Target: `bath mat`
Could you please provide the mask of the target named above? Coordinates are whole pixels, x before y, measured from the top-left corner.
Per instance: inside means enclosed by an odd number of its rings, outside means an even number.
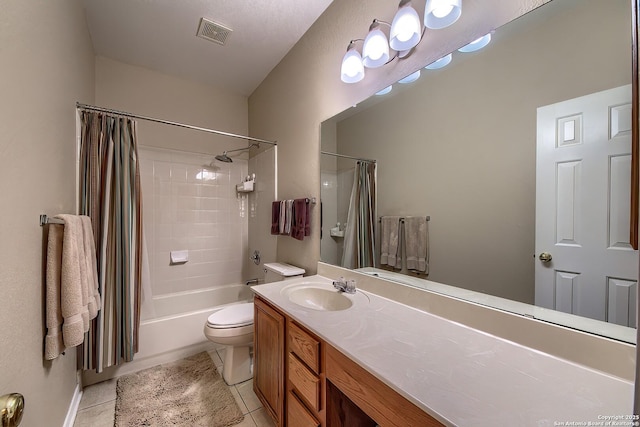
[[[208,353],[204,352],[175,362],[161,365],[120,377],[117,382],[117,393],[115,415],[115,427],[130,427],[151,426],[155,427],[176,426],[192,426],[221,427],[232,426],[242,421],[244,417],[228,387],[217,371]]]

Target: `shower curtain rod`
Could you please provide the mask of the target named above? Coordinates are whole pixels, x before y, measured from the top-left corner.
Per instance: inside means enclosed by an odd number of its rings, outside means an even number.
[[[321,154],[328,155],[356,160],[372,163],[377,163],[377,160],[368,159],[360,158],[352,156],[329,152],[321,151]]]
[[[75,107],[78,109],[102,112],[138,119],[176,126],[220,135],[252,141],[274,145],[277,145],[277,142],[241,135],[226,132],[212,129],[205,128],[187,124],[138,115],[116,110],[84,104],[77,102]]]

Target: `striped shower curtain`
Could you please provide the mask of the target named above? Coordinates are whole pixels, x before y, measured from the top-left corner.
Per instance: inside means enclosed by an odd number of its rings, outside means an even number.
[[[351,269],[375,266],[375,238],[374,234],[376,214],[376,163],[358,161],[356,165],[345,233],[342,266]]]
[[[129,118],[94,112],[81,112],[82,126],[80,157],[80,214],[88,215],[92,221],[97,253],[99,285],[103,305],[96,319],[91,322],[90,329],[85,338],[83,365],[84,369],[100,372],[105,368],[133,360],[134,353],[138,351],[138,330],[140,319],[140,299],[142,247],[142,221],[140,182],[136,141],[136,123]]]

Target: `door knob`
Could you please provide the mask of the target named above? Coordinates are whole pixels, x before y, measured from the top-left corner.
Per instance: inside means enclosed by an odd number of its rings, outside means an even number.
[[[18,393],[5,394],[7,395],[0,396],[0,427],[17,427],[20,423],[22,418],[24,406],[24,397]]]
[[[544,262],[542,263],[547,263],[551,261],[552,260],[552,256],[550,253],[546,252],[542,252],[539,256],[540,261]]]

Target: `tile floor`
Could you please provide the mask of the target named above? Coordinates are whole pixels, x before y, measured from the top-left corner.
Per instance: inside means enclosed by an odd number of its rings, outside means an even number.
[[[83,394],[75,422],[73,427],[113,427],[114,423],[116,391],[116,378],[84,388]],[[253,391],[252,379],[248,381],[229,387],[245,417],[236,427],[273,427],[274,424]],[[224,349],[208,351],[219,373],[222,371],[222,358],[218,352],[223,353]]]

